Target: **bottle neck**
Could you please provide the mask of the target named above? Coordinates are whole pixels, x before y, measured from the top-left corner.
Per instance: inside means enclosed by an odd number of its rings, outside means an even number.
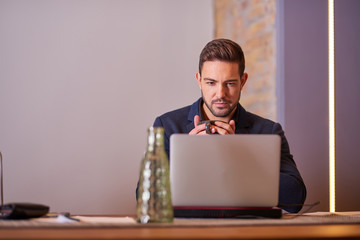
[[[160,127],[150,127],[148,130],[148,137],[147,150],[152,152],[156,150],[164,147],[164,129]]]

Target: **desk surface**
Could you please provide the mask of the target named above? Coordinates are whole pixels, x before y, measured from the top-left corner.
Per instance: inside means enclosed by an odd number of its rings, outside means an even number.
[[[57,218],[48,218],[18,221],[0,222],[0,240],[7,239],[100,239],[360,239],[360,211],[353,214],[338,214],[334,215],[322,214],[315,216],[302,216],[298,218],[266,220],[266,219],[259,220],[223,219],[175,219],[174,223],[168,224],[143,225],[135,222],[133,218],[125,217],[85,217],[77,216],[80,222],[72,221],[69,223],[59,223]]]
[[[360,225],[308,225],[306,226],[248,226],[226,227],[184,227],[180,228],[164,227],[151,228],[145,226],[141,228],[50,228],[39,228],[7,229],[0,229],[0,239],[360,239]]]

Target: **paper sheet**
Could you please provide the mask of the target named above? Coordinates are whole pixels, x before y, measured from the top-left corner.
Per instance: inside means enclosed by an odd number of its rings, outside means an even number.
[[[350,211],[346,212],[319,212],[305,213],[301,215],[310,216],[335,216],[333,215],[345,216],[360,217],[360,211]]]
[[[97,217],[79,216],[73,216],[73,218],[78,219],[81,221],[79,222],[94,223],[107,223],[114,224],[112,223],[121,224],[135,224],[136,222],[134,218],[130,217]]]

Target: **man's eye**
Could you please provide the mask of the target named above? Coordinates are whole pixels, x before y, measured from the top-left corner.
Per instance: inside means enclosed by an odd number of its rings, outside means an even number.
[[[236,86],[238,84],[235,82],[230,82],[229,81],[228,86]]]
[[[214,85],[215,83],[211,81],[206,82],[207,85]]]

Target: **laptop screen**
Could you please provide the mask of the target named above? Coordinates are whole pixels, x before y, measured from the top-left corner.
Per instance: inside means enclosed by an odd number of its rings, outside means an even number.
[[[237,207],[275,207],[278,203],[279,184],[280,168],[281,140],[279,135],[258,135],[254,134],[222,135],[212,135],[196,136],[184,134],[173,134],[170,139],[170,177],[173,206],[195,206],[202,207],[206,206]]]

